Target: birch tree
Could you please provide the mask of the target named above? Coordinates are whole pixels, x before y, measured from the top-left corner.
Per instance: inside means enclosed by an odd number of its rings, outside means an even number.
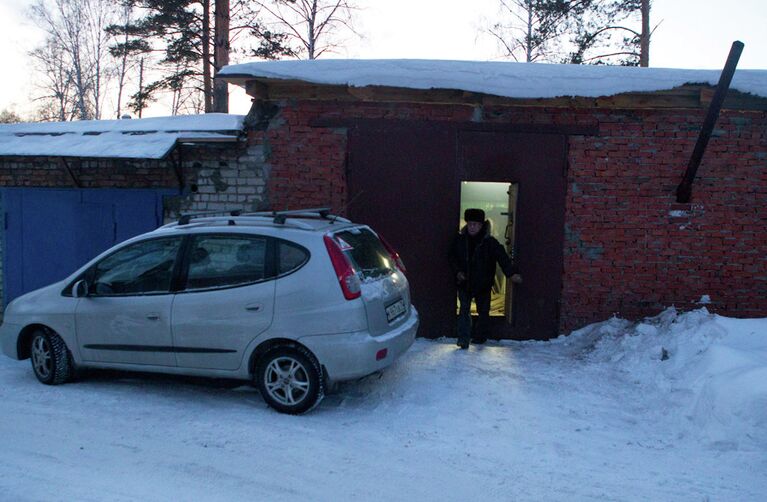
[[[268,15],[269,20],[264,23],[272,29],[254,32],[261,37],[267,42],[278,44],[286,43],[289,47],[292,55],[309,59],[315,59],[339,47],[341,43],[339,38],[344,32],[358,36],[352,24],[353,13],[358,8],[346,0],[257,0],[256,2]]]
[[[62,48],[53,39],[49,38],[44,45],[30,52],[33,67],[39,76],[35,80],[35,100],[38,104],[38,119],[42,121],[70,121],[76,116],[76,100],[70,66]]]
[[[109,81],[114,74],[115,69],[114,62],[109,53],[109,44],[111,36],[105,29],[114,18],[114,7],[110,2],[102,0],[90,0],[82,2],[85,10],[85,24],[86,57],[88,61],[89,71],[88,79],[92,82],[89,87],[90,101],[93,111],[93,118],[101,120],[106,90]]]
[[[47,34],[45,45],[39,50],[32,51],[31,56],[44,64],[47,78],[58,78],[62,80],[47,87],[61,99],[61,90],[71,84],[77,118],[82,119],[100,118],[108,79],[111,71],[109,54],[107,45],[110,35],[103,30],[111,17],[114,5],[107,0],[39,0],[31,8],[31,16]],[[60,65],[58,71],[50,65]]]

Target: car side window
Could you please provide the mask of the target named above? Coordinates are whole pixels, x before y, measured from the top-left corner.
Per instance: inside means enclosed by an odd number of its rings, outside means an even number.
[[[266,264],[267,238],[255,236],[217,236],[199,236],[195,238],[190,251],[189,267],[185,289],[190,290],[204,289],[242,285],[259,281],[266,278]]]
[[[177,238],[164,238],[144,241],[130,245],[112,254],[95,265],[90,274],[91,290],[91,296],[114,296],[163,293],[170,291],[171,283],[175,261],[177,257],[181,239]]]
[[[297,245],[284,241],[279,241],[278,247],[279,259],[279,274],[282,275],[293,271],[301,267],[309,258],[309,253],[303,248]]]

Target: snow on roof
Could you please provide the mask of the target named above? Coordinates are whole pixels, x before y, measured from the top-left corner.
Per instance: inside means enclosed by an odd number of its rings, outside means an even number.
[[[565,96],[599,97],[631,92],[647,92],[669,90],[687,84],[718,84],[721,70],[698,70],[589,65],[431,60],[349,60],[266,61],[232,65],[223,68],[218,74],[232,81],[249,78],[296,80],[320,84],[347,85],[352,87],[383,86],[419,89],[455,89],[513,98],[551,98]],[[767,70],[737,70],[730,88],[767,98]]]
[[[0,125],[0,156],[57,156],[74,157],[159,159],[164,157],[177,143],[182,141],[197,142],[236,140],[243,127],[244,116],[224,114],[196,115],[163,117],[129,120],[98,120]]]

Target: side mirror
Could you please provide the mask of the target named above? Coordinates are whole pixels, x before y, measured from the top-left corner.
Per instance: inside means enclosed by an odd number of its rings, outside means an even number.
[[[78,298],[86,297],[88,294],[88,288],[89,290],[88,284],[86,280],[80,280],[75,283],[72,291],[73,297]]]

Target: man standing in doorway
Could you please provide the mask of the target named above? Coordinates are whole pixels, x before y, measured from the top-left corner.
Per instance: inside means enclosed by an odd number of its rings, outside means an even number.
[[[483,210],[474,208],[465,210],[464,217],[466,225],[454,240],[449,257],[450,263],[457,282],[458,297],[460,302],[457,345],[462,349],[468,349],[470,340],[475,343],[482,343],[486,341],[489,329],[489,317],[491,290],[495,278],[496,264],[500,266],[506,276],[516,283],[522,282],[517,269],[499,242],[489,234],[488,224]],[[471,306],[472,299],[476,302],[478,320],[472,331]]]

